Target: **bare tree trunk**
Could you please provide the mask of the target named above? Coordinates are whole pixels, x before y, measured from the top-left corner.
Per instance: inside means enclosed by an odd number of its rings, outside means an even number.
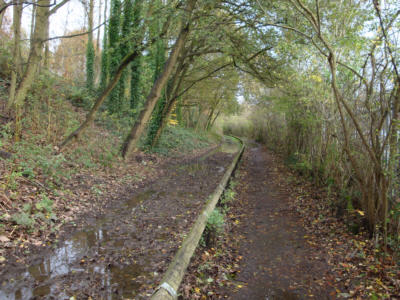
[[[30,34],[29,39],[30,37],[30,45],[28,46],[32,47],[33,35],[34,34],[35,20],[36,7],[37,7],[36,5],[32,5],[31,21]]]
[[[46,25],[45,33],[46,39],[47,40],[44,44],[44,57],[43,66],[45,70],[49,70],[50,61],[49,55],[50,57],[49,44],[49,40],[48,42],[49,34],[49,20]]]
[[[213,116],[214,114],[214,108],[212,108],[208,116],[204,125],[204,130],[208,130],[209,127]]]
[[[97,31],[97,36],[95,54],[95,68],[94,85],[97,86],[99,82],[100,78],[101,60],[100,41],[100,27]],[[101,19],[102,15],[101,11],[102,5],[102,1],[100,0],[99,3],[99,12],[98,25],[102,24],[101,23]],[[104,11],[104,20],[105,22],[106,15],[106,11]],[[106,28],[106,24],[104,24],[104,29]],[[107,5],[106,1],[105,0],[105,5]]]
[[[99,52],[100,46],[100,27],[97,31],[97,35],[96,46],[97,51]],[[99,8],[98,25],[102,24],[101,23],[101,13],[102,1],[100,0],[99,3]],[[106,16],[104,14],[104,21]]]
[[[93,31],[94,17],[94,0],[89,0],[88,20],[88,41],[89,43],[93,43],[93,34],[92,29]]]
[[[20,48],[21,30],[22,5],[19,0],[14,0],[13,11],[13,33],[14,37],[13,50],[13,66],[11,76],[11,82],[9,94],[8,105],[8,109],[10,109],[14,101],[17,84],[18,78],[21,73],[21,52]]]
[[[137,144],[150,118],[155,106],[161,95],[162,90],[165,86],[172,71],[185,44],[189,31],[190,21],[186,21],[183,26],[177,39],[170,55],[159,78],[155,82],[145,102],[144,107],[126,139],[122,148],[122,155],[125,159]],[[196,3],[196,0],[189,0],[187,4],[186,10],[189,14],[188,19],[190,20],[190,16]]]
[[[27,93],[33,82],[41,57],[43,45],[46,35],[46,28],[48,27],[49,15],[49,8],[50,0],[39,0],[37,3],[41,5],[36,8],[36,21],[33,38],[28,60],[28,63],[19,85],[16,91],[15,96],[11,104],[15,105],[16,114],[15,121],[15,140],[19,141],[22,131],[22,110]]]
[[[215,122],[219,116],[221,112],[222,111],[218,111],[215,115],[215,116],[212,121],[211,120],[210,126],[211,127],[207,128],[208,131],[210,129],[209,128],[213,127],[213,126],[215,123]]]

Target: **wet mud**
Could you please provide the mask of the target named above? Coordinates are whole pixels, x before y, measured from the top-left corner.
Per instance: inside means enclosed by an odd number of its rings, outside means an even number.
[[[71,299],[147,299],[158,284],[163,273],[176,252],[181,242],[204,205],[208,195],[212,193],[238,149],[238,145],[227,142],[221,147],[205,156],[183,160],[176,159],[163,166],[163,175],[157,180],[141,189],[128,194],[121,193],[120,200],[110,203],[101,215],[94,215],[69,226],[68,233],[58,243],[31,255],[24,265],[16,263],[0,271],[0,299]]]

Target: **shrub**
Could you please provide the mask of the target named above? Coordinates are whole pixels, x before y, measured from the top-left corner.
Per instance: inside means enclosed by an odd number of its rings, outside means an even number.
[[[217,207],[210,215],[207,222],[205,230],[203,234],[205,243],[206,246],[210,248],[215,246],[217,242],[219,236],[223,233],[225,225],[225,221],[224,216]]]
[[[50,199],[49,199],[47,195],[43,194],[40,202],[36,203],[36,209],[38,209],[40,211],[44,211],[48,213],[51,213],[52,211],[53,201]]]

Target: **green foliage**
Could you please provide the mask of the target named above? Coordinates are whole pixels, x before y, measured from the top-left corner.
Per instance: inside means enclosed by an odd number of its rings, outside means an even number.
[[[191,129],[178,126],[167,126],[164,130],[156,147],[154,147],[151,151],[165,155],[176,153],[181,153],[188,152],[192,151],[196,149],[200,149],[209,146],[212,141],[209,134],[203,133],[199,133]],[[141,146],[145,149],[147,147]]]
[[[313,170],[312,171],[312,166],[308,160],[302,155],[298,153],[293,153],[286,158],[286,162],[288,166],[296,171],[301,175],[306,176],[306,177],[311,175]]]
[[[77,107],[81,107],[87,109],[91,108],[93,103],[93,96],[90,94],[89,89],[85,89],[81,87],[77,86],[72,86],[67,92],[66,96],[68,100],[70,100],[73,105]]]
[[[11,45],[1,45],[0,48],[0,78],[4,79],[8,79],[11,78],[11,74],[12,68],[11,69],[12,63],[12,55],[10,51],[11,49]]]
[[[87,45],[86,60],[86,86],[89,91],[93,91],[94,85],[94,67],[95,53],[93,43],[94,42],[90,40]]]
[[[22,176],[22,172],[12,171],[11,173],[5,176],[6,182],[6,188],[12,190],[12,191],[16,191],[17,190],[19,186],[18,179],[19,178]]]
[[[115,73],[122,59],[121,54],[121,49],[120,45],[121,39],[121,34],[120,30],[121,24],[121,0],[111,0],[111,12],[109,26],[109,37],[108,35],[109,43],[108,49],[109,69],[109,77],[112,77]],[[108,99],[107,104],[108,111],[112,114],[121,112],[123,101],[123,96],[120,92],[120,81],[114,88],[111,93]]]
[[[34,218],[32,218],[31,214],[27,212],[20,212],[22,213],[18,213],[12,216],[13,221],[17,224],[21,226],[23,226],[29,229],[33,229],[33,228],[35,224],[36,223]]]
[[[142,87],[142,75],[141,77],[142,69],[142,57],[140,54],[131,64],[131,71],[130,92],[130,107],[132,110],[136,110],[141,102],[142,100],[142,95],[141,91]]]
[[[226,190],[225,191],[222,199],[221,200],[221,204],[226,204],[234,200],[235,196],[236,196],[236,192],[233,190],[232,186]]]
[[[212,211],[212,212],[208,218],[205,229],[199,243],[200,243],[201,246],[206,247],[215,247],[217,243],[218,237],[224,232],[225,224],[224,214],[217,208]]]
[[[53,201],[45,194],[41,194],[41,200],[35,204],[35,208],[34,210],[31,204],[25,204],[21,212],[17,213],[12,216],[12,220],[18,225],[26,228],[31,231],[34,230],[36,223],[41,220],[48,224],[51,224],[51,220],[56,218],[52,211],[53,209]]]
[[[164,91],[158,101],[151,118],[150,123],[148,126],[147,137],[146,142],[147,146],[151,147],[155,138],[156,134],[162,123],[165,105],[166,105],[166,96]],[[165,62],[165,48],[164,41],[160,40],[155,44],[154,49],[151,53],[153,57],[152,56],[153,63],[152,65],[154,73],[153,78],[154,82],[158,78],[162,70],[162,68]],[[156,21],[155,25],[153,25],[155,28],[153,34],[158,34],[160,30],[160,22]]]
[[[138,108],[138,107],[141,102],[141,92],[143,76],[142,75],[143,70],[142,69],[142,56],[141,54],[133,60],[131,64],[131,70],[130,93],[130,108],[134,110]],[[142,11],[143,2],[140,0],[135,0],[133,12],[132,32],[135,36],[140,29],[140,22]],[[140,42],[139,40],[135,40],[136,44]]]
[[[36,204],[35,206],[37,210],[42,211],[47,213],[51,213],[52,212],[53,202],[47,195],[43,194],[42,197],[41,201],[37,203]]]
[[[166,103],[166,98],[164,94],[163,94],[157,103],[157,104],[153,112],[152,117],[148,126],[146,145],[149,147],[151,147],[155,137],[158,130],[162,124],[163,118],[163,114]]]
[[[213,232],[218,236],[223,233],[225,225],[225,219],[223,213],[217,208],[213,210],[208,219],[207,222],[205,230],[208,232]]]
[[[28,141],[22,141],[14,145],[14,149],[16,152],[16,157],[22,158],[17,165],[18,169],[23,170],[19,172],[22,176],[22,173],[34,175],[36,169],[42,174],[45,175],[49,183],[53,183],[59,184],[61,181],[61,177],[66,175],[63,166],[65,159],[63,154],[53,155],[53,149],[51,144],[44,146],[40,146]]]
[[[99,163],[105,168],[111,168],[112,165],[115,160],[117,155],[119,155],[115,152],[115,148],[114,151],[108,151],[100,153],[99,158]]]
[[[23,210],[19,213],[15,214],[12,216],[12,220],[17,224],[21,226],[23,226],[29,229],[32,229],[35,224],[35,219],[31,216],[31,212],[32,208],[30,204],[26,204],[23,206]]]
[[[19,163],[19,167],[21,171],[22,176],[26,177],[30,179],[33,179],[35,176],[35,172],[33,166],[29,165],[28,162],[24,161],[22,161]]]
[[[221,120],[222,131],[224,135],[232,135],[240,137],[254,137],[255,135],[253,130],[254,126],[254,123],[246,118],[239,116],[233,116],[229,118],[222,121]]]
[[[107,37],[108,33],[108,28],[109,27],[105,26],[103,40],[103,48],[101,54],[101,66],[100,83],[99,90],[100,92],[105,88],[108,83],[109,75],[109,66],[108,45],[108,41]]]

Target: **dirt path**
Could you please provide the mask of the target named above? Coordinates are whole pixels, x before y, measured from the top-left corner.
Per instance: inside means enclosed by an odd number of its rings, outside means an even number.
[[[0,271],[0,299],[71,299],[137,299],[147,299],[160,280],[162,275],[178,248],[185,234],[190,228],[209,195],[216,187],[226,168],[232,161],[237,145],[226,145],[204,157],[186,160],[176,159],[163,167],[162,177],[140,190],[133,193],[122,192],[119,200],[111,202],[101,215],[94,215],[71,228],[69,233],[52,249],[45,249],[30,256],[23,267],[19,264],[11,265]]]
[[[236,288],[224,288],[219,294],[226,294],[228,299],[320,299],[329,299],[330,289],[323,284],[323,278],[329,270],[324,258],[319,256],[306,241],[304,237],[306,234],[302,227],[301,221],[297,213],[289,209],[290,194],[280,186],[273,157],[260,147],[254,147],[247,150],[239,169],[241,181],[237,188],[238,194],[233,209],[238,215],[245,215],[240,220],[239,225],[233,228],[231,234],[240,238],[239,254],[243,257],[240,263],[240,271],[234,280]]]

